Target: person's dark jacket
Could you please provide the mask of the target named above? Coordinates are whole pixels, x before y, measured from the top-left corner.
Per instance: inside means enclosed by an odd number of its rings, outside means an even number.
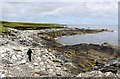
[[[32,51],[30,48],[27,52],[27,55],[31,55]]]

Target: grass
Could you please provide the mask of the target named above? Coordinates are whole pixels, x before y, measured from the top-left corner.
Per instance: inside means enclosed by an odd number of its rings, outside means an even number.
[[[91,68],[88,67],[86,68],[83,69],[85,70],[89,70]]]
[[[59,24],[49,24],[45,23],[47,24],[41,23],[30,23],[16,22],[12,22],[4,21],[0,21],[0,22],[2,25],[2,26],[6,27],[13,28],[21,30],[35,30],[39,29],[52,28],[64,28]]]
[[[83,52],[84,54],[88,54],[88,52]]]
[[[7,34],[9,29],[10,28],[5,27],[1,25],[0,28],[0,34]]]

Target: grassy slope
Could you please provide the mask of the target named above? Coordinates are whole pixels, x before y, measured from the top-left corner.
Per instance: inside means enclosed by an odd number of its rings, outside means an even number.
[[[1,24],[2,22],[2,26],[6,27],[13,28],[21,30],[27,30],[34,29],[32,30],[38,29],[51,28],[61,28],[63,27],[59,24],[51,24],[37,23],[30,23],[16,22],[10,22],[4,21],[0,21]]]
[[[0,34],[4,34],[8,33],[9,28],[5,27],[4,28],[1,24],[0,26]]]

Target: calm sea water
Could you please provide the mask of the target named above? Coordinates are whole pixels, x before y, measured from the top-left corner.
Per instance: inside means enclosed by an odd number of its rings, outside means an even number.
[[[110,25],[112,26],[70,26],[68,27],[73,27],[74,28],[75,27],[80,28],[84,28],[89,29],[87,28],[92,29],[106,29],[115,31],[113,32],[105,32],[94,34],[86,34],[71,36],[64,36],[57,39],[57,41],[63,44],[69,45],[73,45],[82,43],[86,43],[91,44],[89,43],[96,44],[100,44],[107,43],[118,46],[118,26],[114,26]]]

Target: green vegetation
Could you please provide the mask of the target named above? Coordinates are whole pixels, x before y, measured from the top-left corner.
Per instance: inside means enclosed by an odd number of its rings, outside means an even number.
[[[86,68],[83,69],[85,70],[89,70],[91,68],[88,67]]]
[[[64,28],[59,24],[49,24],[45,23],[47,24],[39,23],[30,23],[16,22],[10,22],[4,21],[0,21],[0,22],[2,25],[2,26],[6,27],[13,28],[21,30],[32,30],[30,29],[34,30],[39,29],[52,28]]]
[[[5,27],[1,25],[0,28],[0,34],[7,34],[9,29],[10,28]]]
[[[97,64],[93,64],[91,65],[92,67],[96,65]]]
[[[83,52],[84,54],[88,54],[88,52]]]

